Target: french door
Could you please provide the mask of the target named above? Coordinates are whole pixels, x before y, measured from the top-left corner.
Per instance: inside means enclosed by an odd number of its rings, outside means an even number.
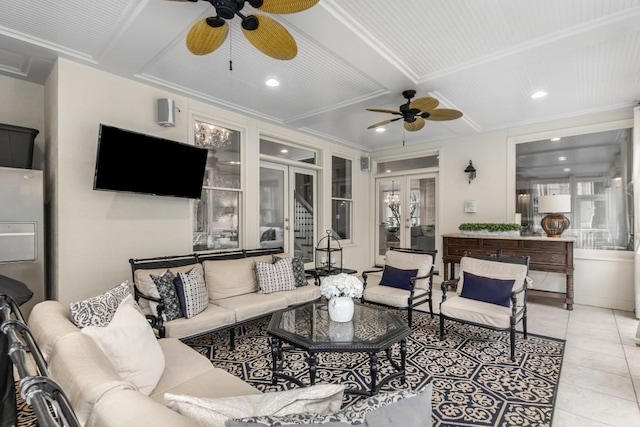
[[[419,174],[376,178],[376,222],[378,226],[376,230],[376,251],[375,260],[377,264],[383,264],[386,251],[391,248],[396,247],[419,249],[436,249],[437,203],[437,173]]]
[[[313,170],[269,162],[261,162],[260,169],[260,247],[283,247],[285,251],[301,257],[305,263],[313,262],[313,258],[316,239],[317,203],[317,172]]]

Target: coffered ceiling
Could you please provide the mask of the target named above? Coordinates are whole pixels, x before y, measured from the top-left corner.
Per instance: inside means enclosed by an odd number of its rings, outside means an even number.
[[[212,54],[194,57],[187,49],[184,41],[190,26],[197,20],[212,14],[214,8],[207,2],[177,2],[164,0],[54,1],[0,1],[0,74],[43,84],[57,57],[64,57],[132,79],[155,85],[231,110],[330,140],[370,151],[401,144],[403,137],[408,145],[634,105],[640,100],[640,0],[395,0],[321,0],[314,8],[291,15],[272,15],[289,30],[298,43],[298,56],[288,62],[267,57],[245,41],[238,17],[230,22],[230,38]],[[457,109],[465,113],[461,119],[448,122],[430,122],[419,132],[404,132],[401,120],[388,125],[382,134],[365,128],[388,117],[384,114],[365,111],[366,107],[398,110],[405,89],[417,89],[417,96],[433,96],[441,101],[440,107]],[[280,81],[279,88],[263,84],[270,77]],[[549,95],[535,100],[530,97],[535,91],[545,91]],[[250,15],[252,8],[246,5],[242,12]]]

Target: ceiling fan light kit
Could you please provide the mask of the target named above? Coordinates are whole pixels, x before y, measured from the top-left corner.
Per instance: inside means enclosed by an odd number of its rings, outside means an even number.
[[[204,55],[212,52],[219,48],[226,39],[229,30],[228,21],[237,16],[241,18],[241,25],[243,33],[247,39],[254,47],[270,57],[281,60],[289,60],[295,58],[297,54],[297,45],[295,40],[288,30],[274,19],[266,15],[258,14],[244,15],[241,11],[247,3],[254,8],[266,12],[276,14],[296,13],[312,7],[320,0],[203,0],[211,4],[215,10],[216,15],[200,20],[193,25],[187,35],[186,43],[189,51],[196,55]],[[199,0],[188,0],[193,3]],[[185,1],[183,0],[169,0],[173,1]]]
[[[368,129],[373,129],[401,119],[404,119],[404,129],[408,131],[417,131],[422,129],[426,124],[425,120],[440,121],[453,120],[462,117],[463,113],[457,110],[449,109],[438,109],[439,101],[432,97],[423,97],[412,100],[416,93],[416,90],[406,90],[402,92],[403,97],[407,100],[404,104],[400,105],[398,111],[385,109],[370,108],[366,111],[385,113],[401,116],[395,118],[382,121],[369,126]]]

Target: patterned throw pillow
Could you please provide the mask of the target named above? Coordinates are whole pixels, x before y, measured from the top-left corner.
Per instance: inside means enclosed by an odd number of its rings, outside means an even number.
[[[104,327],[108,325],[112,319],[119,305],[130,293],[128,280],[100,295],[81,301],[69,304],[69,318],[77,327],[82,328],[88,326],[97,326]]]
[[[305,271],[304,262],[301,257],[292,257],[292,267],[295,283],[295,287],[300,287],[309,285],[307,280]],[[274,263],[283,258],[273,255],[272,258]]]
[[[169,270],[167,270],[159,276],[151,274],[150,276],[156,286],[164,307],[163,318],[167,321],[173,320],[183,316],[180,307],[174,284],[175,275]]]
[[[282,258],[275,263],[259,262],[259,261],[255,263],[255,267],[256,275],[261,294],[269,294],[275,292],[286,291],[295,289],[295,281],[292,266],[292,258]]]
[[[204,278],[200,270],[196,268],[194,268],[185,273],[178,273],[178,276],[173,281],[182,313],[187,318],[191,318],[205,310],[208,306],[208,294]]]

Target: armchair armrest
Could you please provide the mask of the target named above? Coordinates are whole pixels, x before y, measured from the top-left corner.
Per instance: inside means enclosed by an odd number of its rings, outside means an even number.
[[[367,270],[362,272],[363,283],[363,287],[367,288],[366,287],[367,283],[367,277],[369,273],[380,272],[384,270],[383,268],[376,268],[378,269]]]
[[[459,281],[459,278],[455,278],[457,279],[452,279],[444,281],[441,283],[441,287],[443,294],[442,301],[445,301],[447,296],[447,290],[451,287],[456,287]]]
[[[160,338],[164,338],[165,330],[163,323],[164,322],[162,314],[164,311],[164,305],[161,299],[156,297],[151,296],[140,291],[136,284],[134,284],[134,288],[135,300],[137,301],[141,298],[150,301],[158,303],[156,310],[158,314],[144,315],[152,327],[157,329],[159,333]]]

